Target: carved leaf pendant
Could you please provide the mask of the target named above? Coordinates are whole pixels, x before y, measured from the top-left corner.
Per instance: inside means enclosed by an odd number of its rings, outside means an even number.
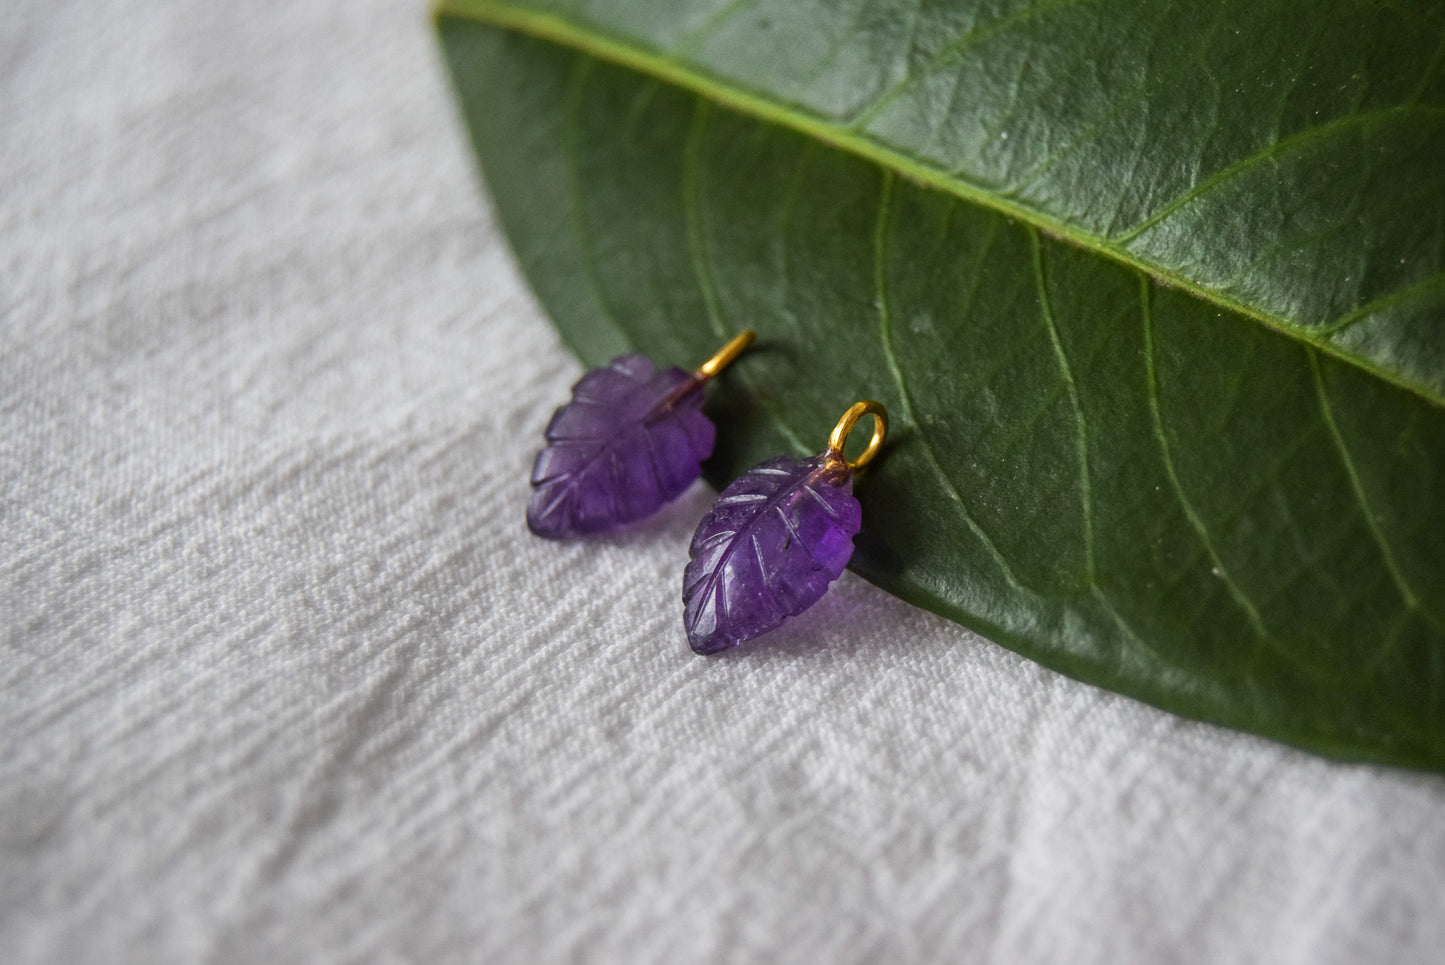
[[[772,630],[789,617],[801,613],[823,596],[831,582],[840,576],[853,552],[852,540],[861,527],[861,508],[852,494],[853,472],[842,460],[824,455],[802,460],[780,457],[762,463],[729,485],[699,525],[690,548],[691,561],[683,574],[684,623],[692,649],[699,654],[715,653]]]
[[[634,354],[614,358],[607,366],[590,370],[574,385],[570,402],[557,410],[544,433],[548,445],[537,455],[531,479],[533,490],[527,510],[528,527],[538,536],[557,538],[608,531],[646,517],[683,492],[700,474],[700,463],[712,453],[716,427],[702,411],[703,383],[677,366],[659,370],[646,356]]]

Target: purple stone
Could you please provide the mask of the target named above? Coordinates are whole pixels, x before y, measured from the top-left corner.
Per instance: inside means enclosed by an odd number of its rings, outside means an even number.
[[[527,509],[528,528],[541,537],[556,538],[608,531],[648,516],[682,493],[700,474],[700,463],[712,453],[716,428],[702,412],[702,382],[676,366],[659,371],[646,356],[634,354],[614,358],[607,366],[589,370],[573,387],[571,402],[556,411],[544,434],[548,444],[536,457],[531,480],[534,490]]]
[[[683,580],[684,622],[692,649],[699,654],[715,653],[772,630],[789,617],[801,613],[823,596],[831,582],[840,576],[853,552],[852,540],[861,527],[861,508],[852,494],[852,472],[842,460],[824,455],[808,459],[774,458],[754,468],[728,486],[696,530]]]

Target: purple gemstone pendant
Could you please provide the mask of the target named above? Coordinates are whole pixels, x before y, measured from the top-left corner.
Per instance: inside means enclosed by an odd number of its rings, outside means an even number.
[[[852,494],[853,475],[874,458],[887,432],[887,415],[881,403],[863,400],[850,408],[836,426],[823,453],[810,459],[774,458],[753,468],[726,487],[695,533],[683,579],[684,624],[692,650],[700,654],[713,654],[765,633],[816,603],[845,568],[853,552],[852,540],[861,527],[861,508]],[[850,430],[865,413],[875,416],[874,433],[865,452],[850,462],[842,453]]]
[[[573,387],[571,401],[556,411],[545,432],[547,445],[536,457],[531,479],[533,490],[527,509],[528,526],[537,536],[560,538],[609,531],[646,517],[682,493],[700,475],[700,464],[712,453],[716,428],[701,410],[705,384],[755,340],[753,331],[743,331],[692,374],[674,366],[659,370],[645,355],[621,355],[606,366],[589,370]]]

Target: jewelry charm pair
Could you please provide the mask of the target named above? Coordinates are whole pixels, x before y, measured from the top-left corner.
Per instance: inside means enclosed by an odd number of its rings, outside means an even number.
[[[683,581],[684,623],[692,650],[701,654],[715,653],[767,632],[816,603],[848,564],[861,523],[861,508],[852,494],[853,476],[873,459],[886,437],[888,415],[881,404],[867,399],[851,406],[836,425],[822,454],[806,459],[776,457],[755,467],[726,487],[695,532]],[[660,370],[644,355],[625,355],[587,373],[574,385],[571,402],[556,411],[544,434],[548,444],[535,460],[527,519],[532,532],[551,539],[609,531],[648,516],[682,493],[697,477],[715,442],[715,427],[701,409],[705,384],[751,344],[755,333],[745,330],[690,375],[676,366]],[[863,415],[874,416],[874,431],[865,452],[851,461],[843,455],[848,435]]]

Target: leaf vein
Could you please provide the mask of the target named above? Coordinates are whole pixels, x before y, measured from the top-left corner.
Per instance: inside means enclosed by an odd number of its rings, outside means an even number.
[[[1445,117],[1445,110],[1413,104],[1402,104],[1374,111],[1350,114],[1320,125],[1300,131],[1284,139],[1273,141],[1263,149],[1234,163],[1210,176],[1196,186],[1165,205],[1130,230],[1111,239],[1115,244],[1126,245],[1148,230],[1222,183],[1263,163],[1277,159],[1281,155],[1316,140],[1372,123],[1412,114],[1424,114],[1438,118]]]
[[[1319,330],[1321,335],[1334,336],[1361,321],[1402,302],[1407,302],[1422,295],[1440,294],[1445,297],[1445,273],[1435,273],[1373,300],[1345,315],[1332,324]]]
[[[694,31],[683,39],[678,46],[678,52],[675,58],[679,60],[693,53],[729,19],[756,0],[728,0],[715,11]]]
[[[1033,274],[1041,311],[1072,407],[1078,434],[1078,467],[1086,583],[1095,583],[1094,535],[1093,528],[1091,483],[1089,466],[1087,425],[1069,360],[1060,339],[1044,272],[1042,248],[1037,229],[1030,226],[1029,231],[1032,253]]]
[[[874,285],[877,297],[880,331],[884,357],[897,386],[903,415],[919,435],[919,449],[958,509],[965,524],[992,558],[1008,582],[1017,589],[1027,589],[1015,574],[1007,560],[984,530],[972,517],[957,487],[938,462],[923,426],[914,415],[911,395],[892,346],[892,320],[887,293],[885,263],[887,232],[895,177],[891,171],[884,170],[882,181],[874,247]]]
[[[1322,417],[1350,484],[1351,490],[1366,524],[1378,548],[1395,587],[1408,608],[1429,617],[1420,604],[1419,600],[1400,569],[1394,553],[1372,510],[1352,455],[1335,418],[1332,404],[1325,386],[1317,355],[1313,352],[1307,352]]]
[[[690,261],[701,292],[707,316],[715,334],[721,339],[731,337],[723,320],[716,283],[711,271],[702,225],[700,194],[703,140],[713,105],[708,101],[699,97],[685,147],[682,177],[683,206]],[[755,391],[751,394],[761,401],[762,408],[782,435],[800,452],[807,452],[807,447],[762,394]],[[746,383],[749,379],[740,372],[738,378]]]
[[[860,131],[911,88],[930,77],[940,66],[960,56],[967,50],[997,33],[1057,11],[1098,1],[1094,0],[1053,0],[1032,5],[994,21],[970,30],[956,38],[940,50],[919,70],[909,74],[882,92],[872,101],[860,109],[848,122],[848,130]]]
[[[1144,341],[1144,358],[1146,370],[1146,394],[1151,412],[1154,434],[1172,490],[1188,521],[1206,550],[1219,576],[1261,640],[1272,641],[1257,610],[1230,573],[1214,546],[1207,529],[1184,489],[1177,473],[1165,431],[1159,397],[1148,280],[1141,275],[1139,280]]]
[[[581,180],[581,163],[578,139],[581,99],[585,89],[585,80],[593,62],[584,56],[578,56],[566,95],[567,135],[564,139],[563,151],[567,164],[567,181],[570,194],[570,211],[574,229],[577,233],[587,280],[597,298],[597,302],[607,319],[629,344],[636,345],[636,340],[608,298],[596,266],[591,230],[586,221]]]

